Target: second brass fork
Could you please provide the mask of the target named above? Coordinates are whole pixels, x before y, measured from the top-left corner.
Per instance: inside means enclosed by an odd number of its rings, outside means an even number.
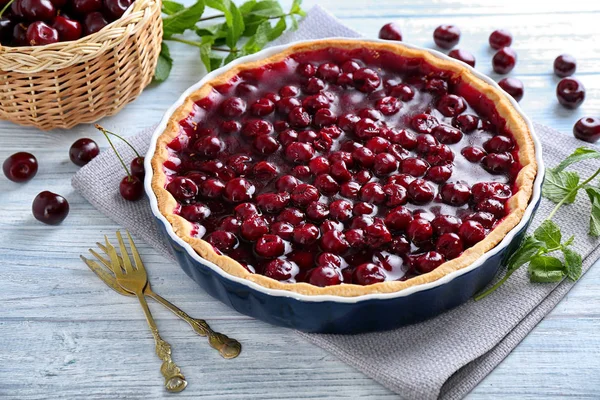
[[[148,323],[155,340],[155,345],[156,353],[163,362],[161,368],[161,372],[165,379],[165,386],[168,391],[173,392],[181,392],[187,385],[187,381],[177,365],[171,360],[171,346],[165,341],[160,336],[155,322],[152,316],[144,295],[144,290],[148,283],[147,275],[138,252],[133,245],[133,241],[129,233],[127,233],[133,255],[135,266],[131,263],[125,244],[119,231],[116,233],[119,244],[121,257],[119,258],[115,248],[109,242],[107,237],[105,237],[107,251],[110,257],[117,282],[124,289],[136,295],[144,311]]]

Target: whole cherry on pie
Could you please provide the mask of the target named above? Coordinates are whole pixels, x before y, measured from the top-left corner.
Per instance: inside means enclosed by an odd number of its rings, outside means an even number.
[[[177,216],[178,229],[242,265],[245,272],[284,283],[303,283],[322,288],[340,285],[371,285],[407,279],[432,272],[444,263],[452,263],[501,225],[511,210],[507,202],[519,188],[515,180],[521,168],[518,139],[493,107],[482,101],[482,94],[459,76],[390,51],[389,44],[369,44],[386,46],[373,52],[367,48],[322,47],[289,54],[284,58],[242,69],[225,80],[216,81],[185,106],[158,140],[157,149],[162,149],[153,178],[153,188],[159,195],[161,213]],[[452,25],[436,29],[436,44],[447,49],[457,44],[461,33]],[[382,35],[390,39],[394,36],[384,27]],[[465,54],[456,51],[455,56],[469,61]],[[452,62],[453,68],[468,68]]]

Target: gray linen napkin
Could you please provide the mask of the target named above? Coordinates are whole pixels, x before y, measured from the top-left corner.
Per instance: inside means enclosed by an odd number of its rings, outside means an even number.
[[[353,335],[336,335],[300,334],[307,340],[320,346],[405,398],[410,399],[457,399],[463,397],[500,363],[552,308],[560,301],[574,284],[568,281],[557,284],[530,284],[524,269],[515,273],[511,279],[494,294],[478,302],[471,301],[434,319],[388,332]],[[122,168],[113,152],[106,150],[73,177],[72,184],[93,206],[146,241],[166,256],[172,257],[165,242],[160,239],[147,199],[132,203],[123,200],[115,189],[123,175]],[[584,272],[600,257],[599,243],[587,236],[587,202],[582,195],[575,204],[565,207],[554,219],[566,234],[576,234],[575,248],[584,256],[583,268]],[[312,39],[336,36],[359,37],[356,32],[346,27],[319,6],[310,11],[296,32],[287,33],[280,38],[279,43],[302,39]],[[554,166],[583,143],[542,125],[536,125],[536,130],[542,141],[546,166]],[[132,144],[140,151],[147,149],[152,130],[147,130],[131,138]],[[536,227],[553,206],[544,199],[531,228]],[[573,169],[585,175],[598,166],[598,160],[576,165]],[[134,156],[126,146],[120,145],[118,150],[128,157]]]

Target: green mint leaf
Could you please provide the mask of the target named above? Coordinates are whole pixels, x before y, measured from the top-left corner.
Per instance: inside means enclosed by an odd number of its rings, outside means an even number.
[[[294,0],[290,11],[291,14],[295,14],[300,16],[304,16],[306,15],[305,11],[303,11],[301,7],[302,1],[303,0]]]
[[[185,8],[173,14],[163,18],[163,32],[165,37],[169,37],[175,34],[181,34],[190,29],[194,29],[195,25],[203,14],[205,7],[204,0],[198,0],[195,4],[188,8]]]
[[[280,5],[278,1],[266,0],[255,3],[249,13],[258,16],[267,17],[276,17],[283,16],[284,12]]]
[[[513,272],[526,263],[530,261],[530,259],[536,255],[540,250],[544,248],[544,243],[538,240],[532,236],[527,236],[523,241],[518,249],[512,254],[507,263],[507,273],[511,273]]]
[[[534,232],[534,237],[538,240],[544,242],[548,248],[552,249],[561,247],[562,234],[559,227],[555,223],[550,220],[545,220]]]
[[[269,18],[255,15],[251,14],[248,14],[244,16],[245,31],[244,29],[243,36],[245,37],[249,37],[253,36],[256,32],[259,26],[264,22],[269,20]]]
[[[200,58],[208,73],[212,71],[211,59],[212,53],[212,49],[211,49],[213,42],[213,38],[209,37],[202,38],[204,43],[200,46]]]
[[[161,51],[158,58],[156,67],[154,75],[154,80],[157,82],[162,82],[166,80],[170,74],[173,62],[170,53],[168,46],[163,42],[161,45]]]
[[[562,245],[564,247],[570,246],[574,241],[575,237],[573,234],[568,240],[567,238],[567,242],[566,240]]]
[[[560,260],[557,258],[549,256],[537,256],[531,259],[528,270],[531,281],[540,283],[557,282],[562,280],[565,274],[565,268]]]
[[[564,255],[567,272],[567,277],[572,281],[577,281],[581,275],[582,271],[582,256],[575,251],[569,248],[563,248],[562,251]]]
[[[232,49],[236,47],[237,43],[244,31],[244,22],[243,17],[236,5],[229,0],[206,0],[206,5],[209,7],[223,12],[225,16],[227,26],[228,26],[227,37],[226,44]]]
[[[168,0],[164,0],[162,3],[162,13],[166,14],[167,15],[172,15],[184,9],[185,7],[184,5],[173,1]]]
[[[220,68],[223,64],[223,58],[214,56],[211,56],[210,59],[210,64],[211,70],[214,70]]]
[[[250,0],[248,1],[247,1],[240,6],[239,9],[243,16],[244,15],[250,13],[254,6],[256,5],[257,1],[255,0]]]
[[[585,188],[591,203],[590,226],[589,230],[589,234],[594,237],[600,237],[600,188],[589,186]]]
[[[251,54],[256,52],[260,50],[268,43],[271,30],[272,30],[270,22],[267,20],[260,24],[257,29],[255,34],[247,41],[243,47],[242,51],[246,54]]]
[[[212,26],[196,27],[194,28],[195,32],[199,37],[210,36],[220,36],[222,32],[226,32],[227,28],[226,24],[224,23],[219,23],[221,24],[210,25]]]
[[[577,194],[576,188],[577,188],[580,179],[578,174],[574,172],[564,171],[557,172],[552,169],[547,169],[545,178],[542,189],[542,195],[555,203],[561,202],[566,197],[565,204],[569,204],[574,202]]]
[[[557,166],[554,169],[555,172],[560,172],[570,165],[574,163],[589,159],[600,158],[600,152],[596,151],[596,150],[584,147],[581,147],[576,149],[573,153],[564,160]]]
[[[278,20],[278,21],[276,25],[272,28],[268,36],[268,41],[272,41],[279,37],[285,31],[287,27],[286,19],[287,18],[283,17]]]
[[[290,17],[292,22],[291,23],[291,29],[294,31],[298,29],[298,22],[294,14],[291,14]]]

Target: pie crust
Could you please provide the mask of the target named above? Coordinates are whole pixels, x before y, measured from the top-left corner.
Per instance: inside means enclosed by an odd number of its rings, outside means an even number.
[[[450,273],[471,265],[485,253],[496,246],[521,220],[530,200],[537,171],[534,144],[528,125],[503,92],[474,75],[469,68],[457,62],[439,58],[423,50],[408,48],[398,43],[385,43],[356,40],[335,39],[302,43],[290,46],[285,50],[265,59],[238,65],[209,81],[189,96],[184,102],[171,116],[165,129],[157,140],[154,156],[151,161],[153,171],[152,188],[157,198],[158,208],[172,226],[176,235],[189,244],[203,258],[215,264],[229,274],[252,281],[266,288],[284,290],[305,295],[332,295],[352,297],[375,293],[392,293],[414,286],[436,281]],[[392,52],[404,57],[420,59],[433,66],[452,73],[454,77],[459,77],[480,93],[495,103],[497,113],[504,119],[518,146],[519,161],[522,167],[515,180],[515,184],[520,189],[506,202],[509,213],[482,241],[464,251],[460,256],[444,263],[431,272],[416,276],[404,281],[387,281],[365,286],[353,284],[345,284],[322,287],[315,286],[308,283],[291,283],[281,282],[260,274],[252,274],[231,257],[217,254],[211,245],[203,240],[191,236],[192,224],[172,211],[179,205],[174,197],[165,189],[166,175],[163,170],[163,165],[168,157],[167,145],[179,134],[179,121],[185,118],[192,110],[195,101],[207,96],[214,87],[225,83],[243,70],[256,68],[262,65],[280,61],[296,53],[317,50],[330,47],[349,49],[364,48]]]

